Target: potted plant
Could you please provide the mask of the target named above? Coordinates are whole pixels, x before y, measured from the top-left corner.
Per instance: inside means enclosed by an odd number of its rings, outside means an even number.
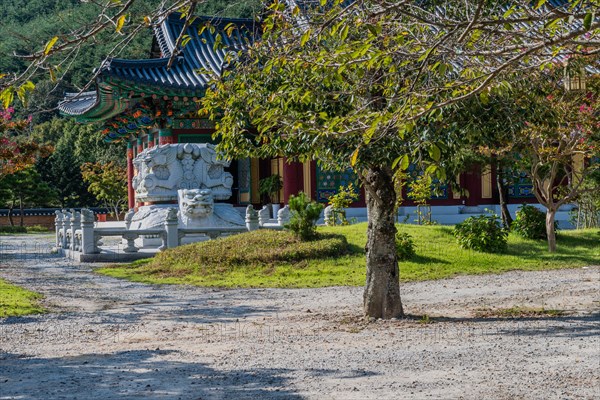
[[[263,197],[263,201],[265,201],[271,212],[271,216],[275,219],[277,211],[279,208],[279,204],[273,204],[273,200],[277,197],[278,192],[283,188],[283,182],[279,174],[275,174],[268,177],[264,178],[259,181],[259,192]]]

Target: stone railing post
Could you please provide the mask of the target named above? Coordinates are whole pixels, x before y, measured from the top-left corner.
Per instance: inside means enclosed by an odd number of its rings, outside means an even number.
[[[96,246],[96,241],[94,233],[94,223],[95,219],[94,214],[91,210],[87,209],[81,209],[81,250],[83,254],[94,254],[99,252]]]
[[[335,218],[336,218],[333,207],[332,205],[328,205],[324,210],[324,219],[325,225],[330,226],[336,225],[336,221]]]
[[[289,205],[286,205],[286,206],[280,209],[277,213],[277,219],[278,225],[283,227],[285,224],[289,223],[291,216]]]
[[[127,240],[127,246],[122,250],[126,253],[133,253],[138,252],[139,249],[135,246],[135,241],[139,236],[137,233],[133,232],[129,233],[129,232],[122,235],[123,239]]]
[[[178,210],[174,208],[169,208],[167,214],[165,222],[165,227],[167,238],[167,248],[173,248],[179,246],[178,223],[179,223],[177,214]]]
[[[62,209],[63,219],[61,227],[62,233],[61,231],[62,247],[64,249],[68,249],[69,242],[68,239],[68,232],[70,228],[71,213],[69,211],[63,210]]]
[[[261,210],[258,211],[258,218],[259,226],[261,227],[268,223],[270,218],[270,214],[269,210],[267,206],[263,206]]]
[[[259,217],[257,212],[253,207],[252,205],[248,205],[246,209],[245,223],[248,230],[249,231],[251,231],[259,229]]]
[[[55,225],[56,247],[61,249],[62,245],[62,238],[61,236],[63,224],[63,218],[64,216],[62,212],[56,209],[55,214],[56,214],[55,221]]]
[[[160,238],[162,243],[160,247],[158,249],[159,251],[163,251],[167,249],[168,248],[167,243],[167,235],[166,228],[165,226],[165,230],[160,236]]]
[[[80,229],[81,217],[81,213],[76,211],[73,208],[71,211],[71,215],[70,234],[71,240],[70,249],[72,250],[76,250],[76,244],[75,235],[77,230]]]

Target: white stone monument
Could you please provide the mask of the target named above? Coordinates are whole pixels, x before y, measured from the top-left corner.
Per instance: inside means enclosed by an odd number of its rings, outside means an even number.
[[[228,161],[219,159],[214,145],[185,143],[161,145],[144,150],[133,160],[135,171],[133,186],[135,191],[136,203],[144,202],[133,215],[128,216],[128,229],[154,229],[164,226],[169,208],[174,208],[177,202],[179,227],[193,229],[207,227],[216,228],[245,227],[244,217],[229,204],[217,202],[229,199],[232,194],[233,176],[224,169],[230,165]]]

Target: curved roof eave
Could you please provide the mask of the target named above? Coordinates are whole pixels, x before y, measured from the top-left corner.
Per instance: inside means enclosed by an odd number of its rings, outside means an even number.
[[[82,120],[101,120],[114,116],[122,107],[116,104],[122,96],[117,89],[107,95],[102,94],[103,86],[127,87],[132,88],[141,87],[145,90],[155,88],[159,92],[175,92],[192,97],[204,91],[209,80],[206,75],[199,72],[198,65],[206,65],[213,74],[220,75],[224,59],[224,55],[228,48],[237,50],[245,48],[247,44],[253,41],[258,33],[257,21],[249,19],[198,17],[187,29],[191,39],[174,61],[171,68],[167,68],[176,41],[186,21],[175,13],[168,16],[155,27],[154,31],[163,56],[162,58],[141,60],[111,59],[102,64],[97,79],[97,91],[77,94],[69,93],[59,105],[59,109],[62,114]],[[235,24],[238,28],[236,34],[228,36],[223,29],[230,24]],[[214,46],[217,33],[227,37],[223,42],[225,48]],[[209,21],[215,30],[205,29],[201,36],[197,34],[200,27]],[[129,103],[129,99],[121,99],[120,103]]]

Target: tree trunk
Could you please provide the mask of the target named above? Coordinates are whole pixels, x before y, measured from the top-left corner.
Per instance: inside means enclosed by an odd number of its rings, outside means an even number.
[[[550,253],[556,252],[556,236],[554,227],[556,210],[555,209],[547,208],[546,217],[546,229],[548,244],[548,249]]]
[[[364,177],[368,212],[368,223],[366,251],[366,261],[367,271],[366,284],[363,298],[365,315],[369,317],[389,319],[404,316],[399,289],[399,271],[396,252],[395,237],[396,230],[395,223],[395,210],[396,194],[394,189],[392,168],[386,167],[373,167],[368,169]]]
[[[23,227],[24,225],[24,214],[23,199],[21,196],[19,199],[20,218],[20,227]]]
[[[120,213],[119,206],[118,204],[113,206],[112,207],[114,211],[116,220],[119,221],[120,221],[120,217],[119,215]]]
[[[499,163],[496,167],[496,181],[499,194],[499,200],[501,211],[501,215],[503,224],[506,228],[510,228],[512,224],[513,220],[507,205],[508,197],[508,188],[504,181],[504,173]]]
[[[9,205],[8,217],[10,225],[10,226],[14,227],[13,213],[14,207],[14,202],[13,200],[10,206]]]

